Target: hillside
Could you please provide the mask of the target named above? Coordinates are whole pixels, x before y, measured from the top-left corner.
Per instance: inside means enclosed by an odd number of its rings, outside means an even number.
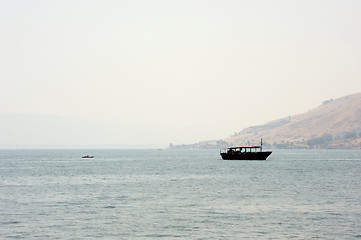
[[[263,137],[264,146],[275,148],[361,148],[361,92],[336,99],[332,99],[325,101],[319,106],[305,113],[276,120],[262,125],[250,127],[243,130],[228,138],[222,140],[210,142],[203,144],[196,144],[192,147],[217,147],[219,148],[229,146],[241,145],[258,144]]]

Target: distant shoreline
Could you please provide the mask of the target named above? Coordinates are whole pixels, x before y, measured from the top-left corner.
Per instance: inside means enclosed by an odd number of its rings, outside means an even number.
[[[168,148],[168,144],[99,144],[83,145],[79,145],[73,144],[75,145],[65,144],[51,144],[47,145],[35,144],[34,145],[30,144],[3,144],[5,145],[0,145],[0,150],[6,150],[27,149],[35,149],[33,150],[40,149],[60,149],[95,149],[163,149]]]

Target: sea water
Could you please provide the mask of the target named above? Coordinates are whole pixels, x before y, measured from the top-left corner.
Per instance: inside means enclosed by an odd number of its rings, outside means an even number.
[[[275,150],[267,161],[222,161],[217,150],[180,150],[167,149],[163,150],[0,150],[0,239],[202,239],[361,239],[361,150]],[[81,156],[88,154],[95,155],[94,159],[82,159]]]

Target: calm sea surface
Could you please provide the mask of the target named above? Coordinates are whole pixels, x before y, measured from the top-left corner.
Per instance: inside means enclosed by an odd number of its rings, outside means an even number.
[[[202,239],[361,239],[361,150],[275,150],[267,161],[222,161],[217,150],[0,150],[0,239]],[[81,159],[84,154],[96,155],[94,159]]]

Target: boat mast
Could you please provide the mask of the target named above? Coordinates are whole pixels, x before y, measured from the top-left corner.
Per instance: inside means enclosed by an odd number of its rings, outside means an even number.
[[[261,151],[262,153],[263,142],[262,141],[262,137],[261,139]]]

